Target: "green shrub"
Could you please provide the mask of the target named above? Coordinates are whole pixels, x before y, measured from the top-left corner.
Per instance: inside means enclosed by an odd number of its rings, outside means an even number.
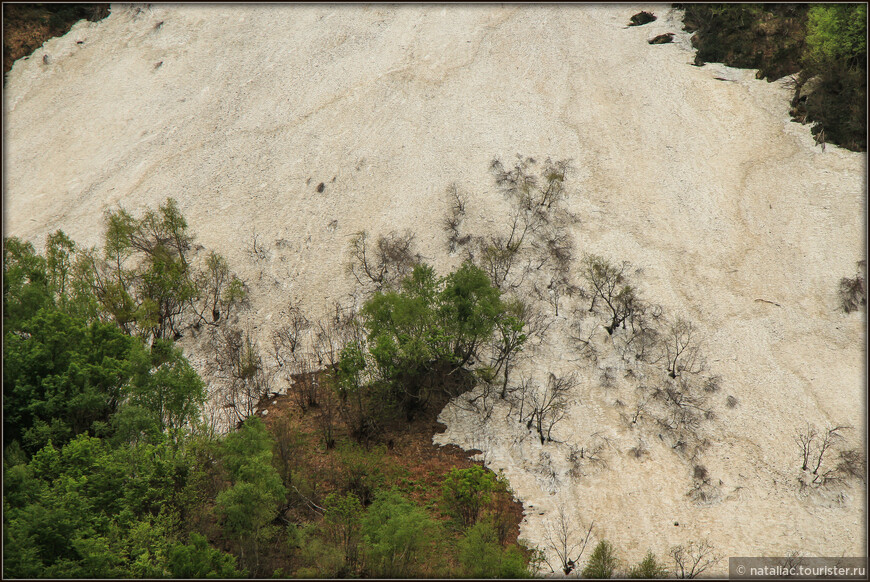
[[[458,518],[463,527],[468,527],[476,522],[483,508],[490,503],[493,491],[496,487],[496,480],[493,474],[480,466],[475,465],[466,469],[453,468],[447,475],[443,484],[442,498],[451,513]]]
[[[505,549],[498,543],[498,534],[489,520],[484,520],[471,527],[458,545],[459,561],[462,567],[459,577],[482,578],[524,578],[531,577],[526,559],[515,545]]]
[[[324,516],[323,525],[329,541],[340,549],[340,555],[343,559],[345,573],[350,574],[354,573],[359,557],[359,547],[361,539],[361,518],[363,514],[363,507],[358,497],[352,493],[347,493],[342,496],[332,493],[324,501]]]
[[[587,578],[611,578],[616,570],[618,563],[613,546],[607,540],[602,540],[594,549],[585,567],[582,572],[582,577]]]
[[[425,512],[395,491],[384,491],[379,494],[362,520],[362,531],[366,545],[367,563],[367,575],[374,577],[417,577],[423,575],[422,567],[427,561],[430,542],[437,533],[437,524],[431,520]]]
[[[655,555],[649,550],[644,559],[631,569],[628,575],[629,578],[641,578],[646,579],[663,578],[667,577],[668,573],[667,568],[662,564],[657,561]]]

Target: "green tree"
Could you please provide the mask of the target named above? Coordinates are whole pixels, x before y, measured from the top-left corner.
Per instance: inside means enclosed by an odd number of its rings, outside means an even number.
[[[619,564],[613,546],[606,540],[602,540],[595,548],[590,556],[588,561],[582,572],[583,578],[611,578]]]
[[[527,561],[516,546],[512,546],[506,549],[499,544],[497,532],[489,521],[485,520],[477,523],[468,530],[458,545],[459,561],[462,567],[459,577],[480,578],[526,578],[531,577]]]
[[[247,572],[237,569],[235,557],[210,546],[204,536],[194,532],[190,534],[190,540],[188,544],[176,543],[169,550],[168,567],[172,578],[238,578],[247,577]]]
[[[666,567],[658,562],[654,554],[649,550],[644,559],[631,569],[628,575],[629,578],[641,578],[646,579],[663,578],[667,577],[668,572]]]
[[[151,361],[146,374],[139,374],[130,391],[130,404],[138,405],[150,411],[155,415],[161,431],[167,430],[174,437],[182,429],[195,421],[206,398],[205,384],[184,356],[180,349],[167,340],[155,339],[151,348]]]
[[[276,517],[279,506],[286,499],[286,490],[278,473],[272,464],[273,442],[262,421],[256,417],[249,417],[238,431],[227,435],[221,447],[221,457],[232,485],[217,495],[215,502],[227,533],[238,543],[243,563],[256,575],[259,565],[260,543],[275,533],[269,525]]]
[[[805,63],[814,70],[821,71],[827,66],[843,64],[852,69],[866,66],[866,30],[867,8],[866,4],[814,4],[809,9],[807,26],[806,45],[804,56]]]
[[[368,572],[371,577],[420,577],[423,573],[422,566],[427,562],[428,556],[427,550],[433,537],[437,532],[437,526],[424,511],[409,501],[396,491],[384,491],[379,494],[362,519],[362,533],[366,548]]]
[[[331,543],[338,547],[344,561],[341,573],[348,575],[355,573],[359,558],[359,548],[361,540],[361,519],[363,512],[363,507],[358,497],[349,492],[343,495],[329,494],[324,501],[324,514],[323,527]]]
[[[15,328],[23,321],[30,319],[42,308],[53,304],[45,258],[35,253],[32,243],[22,241],[16,237],[4,238],[3,291],[3,323],[5,329]]]
[[[60,449],[50,443],[38,451],[29,463],[13,466],[6,471],[4,505],[4,575],[11,577],[162,577],[167,575],[167,546],[181,526],[173,508],[177,506],[176,493],[184,487],[187,472],[186,461],[173,450],[161,445],[122,446],[115,449],[101,439],[81,434]]]
[[[464,366],[475,357],[483,342],[489,338],[505,308],[500,298],[500,291],[494,287],[485,272],[471,263],[464,263],[461,268],[447,276],[441,298],[441,312],[446,321],[446,332],[451,344],[451,350],[457,367]]]
[[[496,480],[493,474],[478,465],[474,465],[466,469],[453,468],[446,476],[442,487],[442,498],[451,513],[456,516],[464,527],[468,527],[476,522],[483,508],[489,504],[492,498],[492,493],[496,486]]]
[[[78,279],[76,285],[87,287],[96,298],[101,313],[117,323],[126,332],[147,338],[173,338],[181,335],[187,325],[216,324],[221,318],[226,319],[232,307],[244,300],[244,284],[230,272],[226,260],[213,251],[206,256],[203,267],[195,265],[190,255],[194,238],[174,199],[170,198],[156,210],[150,209],[138,220],[122,208],[107,211],[104,218],[106,227],[102,254],[95,248],[80,251],[73,269]]]
[[[9,441],[20,438],[25,451],[33,453],[51,440],[60,446],[77,434],[87,431],[95,435],[95,423],[106,423],[117,410],[125,394],[125,388],[133,377],[137,362],[144,358],[144,349],[138,341],[125,335],[114,326],[98,322],[90,324],[53,309],[42,309],[31,318],[5,333],[4,358],[4,421]]]

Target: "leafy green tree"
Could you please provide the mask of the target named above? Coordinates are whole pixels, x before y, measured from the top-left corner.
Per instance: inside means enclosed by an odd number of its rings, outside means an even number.
[[[654,554],[649,550],[644,559],[635,566],[630,569],[628,576],[630,578],[641,578],[646,579],[663,578],[667,577],[668,572],[666,567],[658,562]]]
[[[866,68],[866,30],[867,8],[866,4],[814,4],[809,9],[807,26],[806,45],[804,56],[806,64],[812,68],[820,71],[827,66],[841,64],[853,69],[863,66]]]
[[[362,533],[366,548],[368,571],[369,576],[390,578],[397,577],[419,577],[423,572],[422,567],[427,561],[429,543],[437,531],[437,526],[424,511],[409,501],[396,491],[381,491],[362,519]]]
[[[602,540],[594,549],[582,573],[583,578],[611,578],[619,564],[613,546],[606,540]]]
[[[235,557],[210,546],[204,536],[194,532],[190,534],[190,540],[188,544],[176,543],[169,550],[168,567],[172,578],[238,578],[247,577],[247,572],[238,570]]]
[[[499,290],[493,286],[485,272],[471,263],[464,263],[460,269],[447,276],[441,298],[441,313],[446,321],[446,332],[451,344],[451,350],[457,367],[464,366],[475,357],[482,343],[490,337],[504,309]]]
[[[244,300],[244,284],[230,272],[226,260],[213,251],[206,256],[203,267],[196,266],[190,254],[194,238],[174,199],[170,198],[156,210],[149,209],[139,220],[122,208],[108,211],[105,216],[105,241],[103,251],[84,249],[79,253],[73,269],[78,287],[87,287],[95,297],[101,313],[116,323],[127,333],[140,335],[144,338],[173,338],[179,336],[188,325],[217,324],[221,317],[225,320],[232,307]]]
[[[101,439],[81,434],[59,449],[50,443],[38,451],[29,463],[13,466],[6,471],[4,505],[4,575],[11,577],[161,577],[167,575],[167,544],[179,529],[179,522],[173,508],[177,506],[176,493],[184,487],[187,473],[186,460],[174,450],[163,445],[149,445],[112,447]]]
[[[515,545],[506,549],[499,545],[497,531],[487,519],[476,524],[468,530],[458,545],[459,561],[462,567],[462,571],[458,576],[473,578],[526,578],[531,577],[527,561]]]
[[[167,340],[156,339],[151,346],[151,361],[147,374],[139,374],[130,390],[130,403],[140,406],[153,412],[158,422],[161,431],[167,430],[173,435],[196,420],[206,397],[205,384],[184,356],[180,349]]]
[[[259,543],[275,533],[268,525],[275,519],[280,505],[286,499],[286,490],[278,473],[272,463],[273,441],[259,417],[248,418],[241,428],[225,437],[221,450],[221,456],[232,485],[217,495],[215,502],[227,533],[239,544],[242,561],[255,575],[259,566]]]
[[[493,474],[476,464],[466,469],[452,468],[443,481],[442,498],[451,513],[455,515],[463,526],[467,527],[475,523],[483,508],[489,504],[492,498],[492,493],[496,486],[496,480]]]
[[[124,390],[134,374],[136,364],[144,355],[144,349],[138,341],[125,335],[114,326],[96,322],[89,325],[55,309],[44,309],[12,330],[6,329],[4,351],[4,418],[7,440],[21,439],[24,449],[32,454],[50,440],[61,445],[77,434],[87,431],[94,435],[96,422],[106,423],[117,410],[124,396]]]
[[[31,318],[42,308],[53,304],[45,258],[36,253],[31,243],[22,241],[16,237],[4,238],[3,317],[4,329],[16,328],[21,322]]]
[[[424,407],[434,393],[444,390],[456,371],[478,360],[480,349],[492,339],[496,329],[514,339],[520,334],[513,329],[523,323],[509,321],[498,289],[494,287],[484,271],[467,262],[459,270],[440,280],[431,267],[420,263],[401,282],[400,289],[374,293],[361,310],[362,323],[367,332],[365,345],[351,345],[346,348],[339,378],[345,391],[358,390],[362,385],[369,390],[379,383],[388,389],[388,402],[396,402],[410,420],[416,410]],[[517,351],[521,342],[513,341],[507,349]],[[370,355],[373,366],[369,367],[366,352]]]
[[[363,507],[358,497],[349,492],[343,495],[332,493],[324,499],[324,515],[323,526],[330,542],[339,548],[340,554],[344,560],[341,574],[354,574],[359,558],[359,548],[361,540],[361,519],[363,512]]]

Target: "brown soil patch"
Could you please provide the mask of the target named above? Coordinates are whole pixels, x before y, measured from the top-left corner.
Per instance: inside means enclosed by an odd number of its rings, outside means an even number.
[[[10,71],[14,62],[20,58],[29,56],[48,39],[66,34],[75,23],[84,18],[94,21],[107,17],[109,10],[109,4],[3,4],[3,65],[4,75]]]

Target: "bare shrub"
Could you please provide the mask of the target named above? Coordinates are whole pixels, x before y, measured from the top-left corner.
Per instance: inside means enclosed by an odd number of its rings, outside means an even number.
[[[534,282],[532,291],[539,299],[549,303],[554,309],[558,318],[560,301],[566,297],[571,297],[577,294],[581,289],[571,281],[567,272],[556,269],[549,269],[545,272],[546,278],[541,282]]]
[[[726,399],[726,406],[733,409],[737,406],[739,402],[737,398],[732,395],[729,395]]]
[[[298,305],[292,305],[287,309],[286,321],[276,327],[272,334],[272,354],[279,367],[284,367],[287,363],[291,364],[298,359],[297,351],[303,343],[306,334],[311,327],[311,323]]]
[[[661,432],[662,438],[666,437],[673,450],[685,458],[694,459],[707,444],[700,431],[703,421],[709,417],[707,405],[708,397],[690,377],[681,377],[674,380],[670,380],[662,386],[656,387],[649,391],[649,398],[647,405],[650,414]]]
[[[545,536],[548,545],[559,559],[559,566],[564,575],[568,575],[573,571],[584,552],[589,540],[594,521],[585,530],[585,536],[583,526],[578,530],[567,513],[564,506],[560,505],[555,519],[549,519],[545,524]],[[575,531],[579,531],[582,538],[578,541],[573,540]],[[556,571],[551,563],[546,561],[552,572]]]
[[[248,253],[250,257],[254,262],[258,262],[264,260],[268,257],[268,251],[264,245],[260,240],[259,235],[256,231],[253,231],[249,242]]]
[[[292,382],[290,393],[294,401],[303,414],[308,410],[319,406],[321,393],[320,380],[317,370],[314,369],[313,362],[314,358],[312,354],[304,354],[298,358],[297,372],[292,375]]]
[[[605,327],[610,336],[620,326],[625,326],[625,322],[634,312],[637,307],[638,299],[634,287],[628,284],[626,272],[631,264],[624,262],[618,266],[597,255],[586,254],[583,259],[581,266],[581,276],[590,287],[584,290],[583,295],[592,299],[589,312],[593,312],[598,301],[604,302],[609,322]]]
[[[558,377],[550,373],[546,386],[541,389],[527,381],[521,384],[520,420],[526,424],[527,429],[536,431],[542,444],[552,441],[552,429],[565,417],[568,392],[577,385],[576,374]]]
[[[804,429],[796,432],[794,440],[798,446],[802,472],[801,481],[802,485],[824,486],[839,481],[848,476],[854,475],[855,461],[860,462],[860,457],[856,457],[853,453],[847,452],[845,460],[840,452],[840,463],[833,465],[825,461],[826,453],[830,459],[833,447],[843,440],[842,432],[850,428],[846,426],[836,426],[828,428],[821,432],[812,424],[808,423]],[[843,465],[844,460],[847,464]]]
[[[701,480],[695,479],[692,487],[686,494],[695,504],[712,504],[718,501],[720,497],[719,490],[708,480]]]
[[[645,388],[641,386],[641,395],[638,399],[631,413],[627,418],[630,425],[636,425],[644,416],[647,411],[647,404],[649,396],[646,392]]]
[[[866,475],[867,471],[866,458],[862,450],[857,448],[844,450],[839,452],[836,471],[845,478],[855,478],[866,482]]]
[[[471,235],[467,234],[465,235],[461,234],[460,229],[466,213],[467,198],[459,189],[456,184],[452,184],[447,191],[450,207],[447,214],[442,221],[442,228],[447,235],[448,249],[450,253],[455,252],[459,247],[467,244],[471,239]]]
[[[258,401],[270,392],[272,376],[264,366],[258,344],[253,338],[251,332],[234,327],[225,326],[217,329],[210,337],[210,359],[207,363],[207,371],[217,378],[223,381],[224,387],[222,398],[225,408],[231,411],[236,422],[241,422],[255,413]]]
[[[601,375],[600,379],[600,383],[603,388],[613,388],[615,384],[616,374],[616,369],[610,366],[607,366]]]
[[[353,307],[344,307],[338,302],[334,302],[332,314],[324,320],[318,321],[314,328],[314,335],[313,348],[318,368],[327,367],[331,372],[336,372],[342,349],[351,341],[358,338],[362,332],[357,321],[357,313]]]
[[[721,387],[722,381],[721,376],[717,375],[707,377],[704,381],[703,388],[704,392],[713,393],[718,392]]]
[[[662,310],[661,306],[649,304],[635,297],[633,308],[628,320],[630,332],[626,336],[620,347],[623,359],[628,362],[632,360],[652,364],[656,363],[663,358],[663,350],[661,346],[662,335],[659,329],[662,316]]]
[[[719,561],[720,559],[714,552],[713,548],[707,540],[698,543],[694,542],[689,542],[688,544],[675,546],[670,549],[669,554],[674,562],[673,574],[677,577],[687,579],[694,578],[700,575],[710,567]]]
[[[537,161],[530,157],[524,158],[518,154],[513,169],[507,170],[499,159],[492,160],[491,168],[497,183],[508,197],[516,200],[521,207],[532,212],[535,208],[549,209],[566,195],[565,182],[571,170],[571,166],[568,160],[552,161],[549,157],[545,160],[540,171],[536,174]]]
[[[393,286],[410,272],[416,264],[420,263],[422,258],[414,249],[414,236],[409,230],[400,235],[395,232],[391,232],[385,236],[379,236],[372,249],[367,232],[364,230],[357,233],[352,239],[350,245],[351,259],[347,266],[348,272],[353,275],[360,284],[373,283],[378,290],[387,287]]]
[[[863,260],[858,263],[858,271],[853,278],[843,277],[840,282],[839,291],[842,309],[847,313],[866,308],[866,291],[865,274],[866,264]]]
[[[685,373],[697,374],[703,370],[704,364],[699,344],[699,334],[692,322],[678,316],[668,323],[663,343],[665,348],[668,375],[673,379]]]
[[[506,233],[486,236],[479,236],[474,238],[474,246],[468,250],[468,258],[474,262],[487,273],[495,286],[502,290],[519,287],[530,271],[530,261],[526,259],[526,268],[519,271],[519,280],[515,280],[511,275],[517,273],[517,268],[523,261],[523,245],[527,236],[535,227],[528,214],[518,210],[513,210],[508,220]]]
[[[570,465],[569,474],[576,479],[587,475],[587,467],[599,469],[606,469],[608,465],[604,453],[606,448],[610,446],[610,440],[597,433],[591,435],[590,444],[578,447],[574,445],[569,445],[566,459]]]
[[[643,440],[639,438],[637,444],[629,450],[629,454],[636,459],[640,459],[649,454],[648,448]]]

